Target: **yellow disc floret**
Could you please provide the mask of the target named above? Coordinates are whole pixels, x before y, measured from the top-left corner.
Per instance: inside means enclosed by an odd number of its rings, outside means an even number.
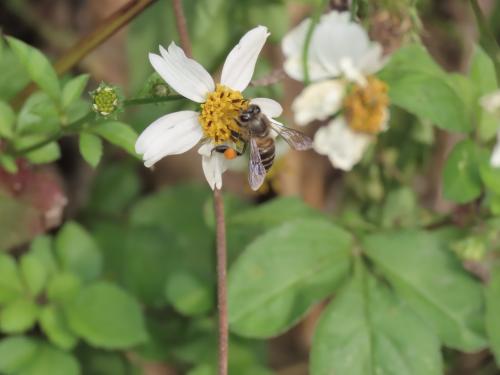
[[[381,131],[387,116],[387,108],[389,104],[388,91],[387,85],[382,81],[372,76],[367,78],[367,82],[365,86],[355,85],[351,91],[344,100],[345,116],[349,125],[353,130],[364,133],[375,134]]]
[[[237,121],[240,111],[248,109],[248,101],[244,99],[241,93],[217,83],[216,90],[208,94],[205,102],[201,106],[201,112],[199,117],[199,121],[202,127],[205,136],[212,139],[217,144],[221,144],[230,140],[232,135],[231,131],[238,132],[240,128]]]

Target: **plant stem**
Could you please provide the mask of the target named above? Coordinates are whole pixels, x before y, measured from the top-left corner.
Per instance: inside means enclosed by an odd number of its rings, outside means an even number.
[[[62,129],[45,139],[27,147],[15,150],[15,155],[19,156],[28,153],[44,146],[50,143],[58,140],[61,136],[66,135],[78,130],[83,125],[88,122],[96,115],[94,111],[89,111],[86,115],[77,120],[72,123],[67,125]],[[157,103],[166,102],[184,99],[181,95],[173,95],[172,96],[160,97],[150,97],[129,99],[123,101],[123,106],[128,107],[138,105]]]
[[[229,338],[228,325],[227,296],[227,257],[226,234],[224,207],[223,197],[221,191],[215,187],[213,194],[214,200],[214,209],[216,222],[217,274],[217,283],[218,329],[219,333],[218,350],[218,375],[228,375],[228,336]],[[181,0],[172,0],[172,4],[176,19],[176,23],[181,46],[188,57],[192,57],[192,48],[187,27],[187,22],[184,14]]]
[[[316,26],[327,2],[326,0],[322,0],[316,8],[310,21],[304,41],[302,52],[303,79],[305,86],[310,82],[309,73],[308,61],[309,49],[313,33]]]
[[[60,59],[53,65],[58,75],[62,75],[76,65],[82,59],[122,28],[149,6],[158,0],[131,0],[106,19],[90,34],[84,37],[77,43]],[[36,88],[35,84],[30,84],[13,99],[12,103],[15,107],[19,107],[22,103]]]
[[[219,375],[228,375],[228,322],[227,299],[227,258],[226,233],[224,211],[224,204],[222,195],[220,189],[214,189],[214,205],[216,221],[217,264],[217,294],[219,318],[218,326],[219,334],[218,361]]]
[[[184,14],[181,0],[172,0],[173,11],[174,11],[177,29],[180,40],[180,43],[185,53],[188,57],[192,57],[192,48],[187,27],[187,22]]]
[[[492,60],[495,69],[497,80],[497,84],[500,84],[500,48],[492,31],[489,24],[481,10],[477,1],[478,0],[470,0],[471,6],[474,12],[476,20],[480,34],[480,42],[479,40],[481,46],[489,56]]]

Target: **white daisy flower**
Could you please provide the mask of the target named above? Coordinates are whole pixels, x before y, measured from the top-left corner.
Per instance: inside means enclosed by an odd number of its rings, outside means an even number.
[[[196,61],[187,57],[181,48],[172,42],[167,50],[160,46],[161,55],[149,54],[150,62],[159,75],[178,93],[200,105],[200,111],[181,111],[165,115],[148,126],[139,137],[136,143],[136,153],[142,154],[146,167],[150,167],[166,156],[184,153],[203,140],[202,144],[198,151],[202,158],[202,167],[206,178],[212,189],[220,189],[222,185],[222,175],[227,168],[227,161],[221,153],[213,152],[214,147],[231,141],[232,131],[238,131],[238,125],[235,119],[241,110],[252,104],[258,105],[264,114],[271,118],[278,117],[282,111],[281,105],[272,99],[258,98],[247,101],[241,93],[250,83],[258,56],[269,34],[266,27],[258,26],[245,34],[227,57],[223,67],[220,82],[216,85],[208,72]]]
[[[484,96],[480,99],[480,103],[484,110],[496,116],[500,117],[500,89],[489,94]],[[493,150],[490,160],[490,164],[494,167],[500,167],[500,128],[497,132],[497,142]]]
[[[325,129],[321,129],[315,134],[314,147],[317,152],[327,155],[335,167],[349,171],[361,158],[370,141],[374,139],[374,135],[387,129],[389,115],[387,85],[372,75],[382,68],[385,62],[380,44],[371,42],[365,30],[358,24],[351,21],[349,13],[332,12],[323,16],[315,27],[310,42],[307,61],[309,77],[312,82],[292,103],[296,124],[305,125],[315,120],[323,121],[340,114],[344,116],[330,122]],[[286,73],[297,80],[304,80],[304,70],[302,56],[306,34],[311,21],[307,19],[290,32],[283,40],[282,48],[286,59],[284,65]]]

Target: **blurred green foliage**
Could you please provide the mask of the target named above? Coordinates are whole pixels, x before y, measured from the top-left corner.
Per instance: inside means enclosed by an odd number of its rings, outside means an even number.
[[[319,302],[328,301],[317,326],[311,353],[311,374],[442,374],[446,366],[441,350],[442,346],[467,352],[490,348],[500,363],[500,279],[497,261],[499,223],[493,217],[500,213],[500,172],[489,164],[490,151],[499,122],[478,105],[479,98],[499,87],[491,58],[477,46],[467,74],[449,73],[439,66],[421,44],[410,44],[395,53],[379,76],[389,85],[392,105],[390,126],[354,171],[344,176],[334,216],[316,211],[297,198],[276,198],[258,205],[229,194],[225,196],[229,264],[230,374],[271,375],[265,339],[277,336],[294,326]],[[164,362],[189,375],[216,375],[215,229],[211,194],[206,186],[183,184],[152,192],[142,183],[134,149],[137,132],[161,114],[192,105],[181,102],[164,103],[105,118],[96,115],[86,94],[89,75],[58,78],[49,60],[38,50],[15,38],[0,39],[0,136],[2,140],[1,170],[16,175],[19,155],[32,164],[52,163],[62,157],[58,140],[64,135],[77,135],[81,157],[97,171],[87,202],[74,221],[67,221],[54,233],[36,237],[25,252],[14,247],[28,241],[22,236],[0,243],[13,253],[0,253],[0,373],[16,375],[136,374],[142,361]],[[270,44],[278,44],[289,28],[286,1],[188,1],[184,2],[195,58],[213,73],[243,33],[259,23],[271,30]],[[127,44],[131,97],[158,97],[173,94],[166,86],[154,91],[151,83],[158,78],[146,61],[147,53],[178,38],[169,2],[160,0],[131,23]],[[444,197],[461,208],[475,209],[458,231],[453,220],[425,207],[413,186],[424,170],[431,168],[436,129],[462,136],[446,158],[442,179]],[[1,191],[0,212],[6,231],[20,210],[10,191]],[[248,96],[282,97],[284,88],[279,84],[248,89]],[[491,280],[487,286],[463,268],[469,260],[486,267]],[[11,101],[30,80],[39,87],[17,108]],[[124,150],[132,158],[106,159],[104,140]],[[265,52],[256,69],[257,79],[273,71],[272,61]]]

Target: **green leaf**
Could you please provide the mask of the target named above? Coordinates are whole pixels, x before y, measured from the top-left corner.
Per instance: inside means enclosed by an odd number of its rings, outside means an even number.
[[[487,188],[496,195],[500,195],[500,168],[492,166],[490,162],[489,158],[486,157],[481,160],[481,164],[479,170],[481,179]]]
[[[92,167],[96,167],[101,159],[103,152],[103,145],[101,139],[97,136],[93,134],[89,133],[82,132],[79,136],[79,146],[80,152],[83,157]]]
[[[185,271],[197,275],[212,291],[214,287],[214,234],[204,221],[203,209],[205,202],[211,196],[211,191],[202,185],[181,185],[166,189],[140,200],[132,207],[130,217],[130,224],[134,226],[149,227],[151,240],[145,231],[133,241],[142,248],[140,237],[156,248],[147,252],[146,259],[148,264],[154,263],[154,253],[160,254],[163,249],[170,257],[166,263],[157,264],[151,269],[156,281],[160,279],[161,264],[168,265],[168,270]],[[140,259],[140,253],[131,245],[127,243],[128,253],[130,258],[125,260],[128,264],[133,259]],[[164,296],[165,278],[161,284],[161,296]],[[138,269],[137,263],[133,268],[131,264],[127,269]],[[159,286],[155,281],[154,285]]]
[[[310,366],[312,375],[346,374],[353,375],[377,374],[392,375],[443,375],[443,365],[440,353],[440,342],[420,318],[416,315],[386,287],[371,276],[364,274],[365,270],[361,270],[341,292],[323,313],[316,329],[312,349]]]
[[[39,148],[24,155],[31,163],[36,164],[41,164],[50,163],[54,161],[59,159],[61,155],[59,146],[57,142],[51,142]],[[31,142],[32,144],[36,142]]]
[[[15,112],[12,109],[6,102],[0,100],[0,137],[11,139],[14,133],[14,126],[16,118]]]
[[[36,341],[22,336],[11,336],[0,341],[0,373],[8,375],[20,374],[19,371],[31,363],[37,352],[38,346]]]
[[[112,284],[101,282],[90,285],[83,289],[74,301],[65,306],[65,312],[71,329],[90,344],[97,347],[111,349],[123,349],[132,347],[146,341],[147,335],[141,310],[138,302],[123,290]]]
[[[78,349],[78,358],[82,366],[82,374],[95,375],[140,375],[141,371],[134,371],[134,370],[129,360],[121,352],[108,352],[87,347]]]
[[[467,99],[461,95],[468,94],[461,92],[460,88],[454,85],[455,81],[451,75],[445,73],[432,59],[426,50],[421,45],[410,45],[397,51],[379,76],[389,85],[389,95],[392,103],[419,117],[432,121],[439,127],[450,131],[463,132],[472,131],[473,123]]]
[[[498,266],[493,269],[491,279],[486,289],[486,330],[490,341],[491,349],[494,353],[497,364],[500,364],[500,319],[499,321],[500,313],[500,269]]]
[[[465,140],[455,145],[448,157],[443,172],[443,192],[445,197],[450,200],[460,203],[466,203],[480,196],[482,189],[481,179],[480,179],[478,162],[479,152],[474,142],[470,140]]]
[[[73,222],[68,222],[61,230],[56,237],[55,248],[63,269],[76,274],[84,281],[89,281],[95,279],[100,275],[102,266],[102,260],[100,252],[94,240],[83,227],[78,224]]]
[[[30,256],[34,257],[42,264],[48,275],[51,275],[56,272],[58,267],[53,253],[52,245],[52,239],[50,236],[42,235],[37,237],[32,241],[29,252]]]
[[[120,247],[122,254],[120,271],[122,284],[142,302],[152,306],[162,307],[166,305],[166,301],[164,293],[165,283],[169,273],[178,267],[179,251],[183,251],[178,246],[179,238],[166,231],[155,228],[132,228],[126,234],[125,241]]]
[[[24,66],[32,80],[55,101],[59,100],[61,94],[60,87],[57,75],[55,71],[47,58],[38,50],[19,40],[12,37],[7,37],[10,46],[21,64]]]
[[[478,91],[479,97],[490,93],[496,90],[498,88],[496,75],[493,63],[491,59],[484,51],[481,47],[477,46],[472,59],[469,74],[472,81],[475,85]],[[479,120],[478,126],[480,139],[484,141],[491,140],[496,134],[498,127],[498,119],[493,115],[484,110],[481,106],[477,105],[475,110],[477,111]]]
[[[445,345],[465,351],[474,351],[483,348],[485,344],[483,321],[483,313],[484,305],[482,289],[480,284],[464,271],[460,263],[454,256],[447,246],[451,239],[457,236],[451,232],[441,232],[431,233],[420,231],[402,231],[368,236],[364,241],[365,252],[381,270],[394,287],[397,292],[408,304],[415,311],[432,327],[433,332],[437,333]]]
[[[21,257],[20,263],[20,267],[23,278],[27,285],[30,292],[32,296],[37,296],[43,289],[47,280],[48,276],[48,270],[46,270],[44,265],[41,260],[34,256],[30,254],[26,254]]]
[[[33,327],[38,317],[39,311],[37,304],[34,301],[26,299],[19,299],[9,303],[0,311],[0,329],[2,332],[11,334],[23,332]]]
[[[80,365],[74,356],[61,350],[55,348],[49,345],[40,343],[37,352],[28,365],[23,367],[21,371],[15,375],[80,375]]]
[[[132,155],[137,157],[137,154],[135,152],[135,144],[138,136],[134,129],[128,125],[124,123],[116,121],[109,121],[95,124],[90,130],[95,133],[99,135],[111,143],[123,149]]]
[[[88,208],[93,214],[118,215],[122,214],[135,200],[139,195],[141,188],[141,180],[137,172],[137,165],[129,161],[125,162],[113,162],[102,167],[93,182],[91,193],[88,204]],[[113,186],[112,190],[109,186]]]
[[[7,154],[0,154],[0,167],[2,168],[9,173],[14,174],[18,172],[18,167],[16,162],[15,157],[12,156]]]
[[[204,283],[194,275],[187,272],[180,271],[172,274],[168,279],[166,284],[165,293],[168,300],[174,307],[178,311],[182,314],[189,316],[194,316],[206,313],[213,307],[212,292],[210,288],[207,288],[205,283]]]
[[[4,48],[2,57],[0,60],[0,70],[2,73],[0,76],[0,99],[7,101],[11,100],[19,92],[28,84],[30,80],[26,71],[21,64],[19,64],[16,57],[10,48]]]
[[[312,305],[333,292],[348,272],[350,262],[349,255],[352,239],[348,233],[324,220],[303,219],[280,226],[267,232],[251,243],[230,269],[228,285],[229,321],[232,331],[248,337],[270,337],[283,332],[298,321]]]
[[[276,226],[297,218],[321,218],[322,216],[319,212],[306,205],[302,200],[292,197],[286,197],[284,198],[277,198],[267,203],[228,215],[227,220],[227,235],[228,247],[230,259],[236,257],[243,248],[259,235]]]
[[[70,330],[63,314],[58,308],[52,305],[47,305],[42,308],[39,321],[42,329],[49,339],[51,343],[62,349],[69,350],[74,348],[78,339]]]
[[[72,104],[78,100],[81,96],[88,82],[90,76],[88,74],[84,74],[76,77],[68,81],[64,86],[62,92],[62,109],[68,108]]]
[[[57,107],[48,95],[42,92],[36,92],[27,99],[23,105],[18,115],[17,121],[16,132],[21,135],[27,134],[31,134],[39,138],[35,141],[39,141],[41,136],[46,135],[51,135],[57,133],[60,129],[60,121],[58,109]],[[16,146],[27,146],[27,142],[34,143],[31,139],[26,140],[22,137],[19,141],[24,143],[18,145],[16,141]]]
[[[63,303],[72,299],[77,295],[81,288],[82,284],[81,280],[75,274],[67,272],[62,272],[54,275],[48,284],[47,289],[47,296],[50,301]]]
[[[22,283],[16,263],[13,258],[8,255],[0,253],[0,304],[6,303],[11,301],[19,297],[23,292],[23,287]]]

